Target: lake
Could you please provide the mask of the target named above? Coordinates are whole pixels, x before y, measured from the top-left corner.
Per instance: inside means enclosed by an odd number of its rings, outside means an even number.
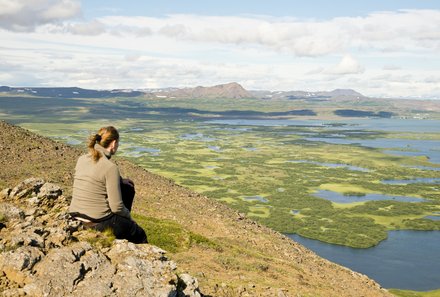
[[[237,119],[219,119],[215,120],[205,121],[209,124],[220,124],[238,126],[291,126],[326,127],[331,127],[335,129],[348,129],[365,130],[388,131],[392,131],[396,132],[400,131],[415,132],[440,132],[440,120],[427,120],[405,119],[376,119],[330,120],[259,120]]]
[[[366,131],[349,131],[353,130],[387,131],[392,132],[440,132],[440,120],[434,120],[394,119],[368,119],[328,121],[316,120],[253,120],[239,119],[231,120],[217,120],[207,121],[208,124],[219,124],[237,126],[288,126],[329,128],[342,131],[341,133],[328,134],[328,137],[320,137],[309,132],[303,133],[303,139],[312,142],[324,142],[333,144],[354,145],[383,149],[385,153],[407,156],[427,156],[431,162],[440,164],[440,141],[436,140],[423,140],[376,138],[378,139],[347,139],[347,136],[355,137],[357,133],[360,137]]]
[[[432,290],[440,288],[440,231],[405,231],[388,231],[388,239],[381,242],[376,246],[368,249],[357,249],[339,245],[334,245],[311,239],[305,238],[295,234],[287,236],[314,251],[319,255],[332,261],[364,274],[375,280],[384,287],[422,291]],[[407,132],[440,132],[440,121],[436,120],[370,119],[328,121],[310,120],[234,120],[228,119],[205,122],[214,125],[228,125],[235,128],[244,126],[248,129],[255,129],[251,126],[270,127],[288,126],[307,127],[313,127],[313,131],[299,132],[282,132],[299,135],[303,140],[314,143],[324,142],[345,145],[351,145],[356,144],[360,146],[378,148],[389,154],[416,156],[429,156],[431,163],[440,163],[440,141],[436,140],[389,139],[383,137],[365,139],[361,137],[373,133],[369,131]],[[328,191],[318,191],[315,195],[325,199],[340,203],[348,203],[356,201],[379,200],[395,200],[416,203],[423,201],[423,199],[407,196],[396,196],[377,194],[367,194],[363,196],[345,196],[339,193]],[[344,164],[319,162],[314,160],[292,159],[285,162],[304,163],[332,168],[339,168],[344,167],[349,170],[369,172],[365,168],[355,167]],[[424,178],[415,176],[411,179],[403,180],[382,180],[386,184],[400,184],[423,183],[438,184],[440,178]],[[432,166],[414,166],[421,170],[433,170],[438,171],[440,167]],[[440,220],[440,216],[436,214],[425,217],[434,221]],[[291,215],[300,215],[299,209],[291,209]],[[320,133],[322,129],[335,130],[327,134]]]
[[[305,137],[304,139],[308,141],[317,141],[335,144],[352,145],[359,145],[369,147],[387,149],[383,152],[392,154],[408,156],[425,156],[429,157],[431,162],[436,163],[440,163],[440,141],[434,140],[422,140],[424,141],[407,139],[389,139],[385,138],[371,139],[363,140],[365,139],[347,139],[340,137]]]
[[[401,196],[394,195],[376,194],[365,194],[361,196],[353,195],[345,195],[337,192],[326,190],[320,190],[313,195],[336,203],[349,203],[371,201],[390,200],[394,201],[409,202],[422,202],[426,200],[419,198],[415,197]]]
[[[379,245],[368,249],[356,249],[343,246],[329,244],[299,236],[295,234],[286,236],[310,249],[322,257],[339,264],[366,275],[373,279],[386,288],[395,288],[420,291],[426,291],[440,288],[440,231],[389,231],[387,240],[382,241]]]

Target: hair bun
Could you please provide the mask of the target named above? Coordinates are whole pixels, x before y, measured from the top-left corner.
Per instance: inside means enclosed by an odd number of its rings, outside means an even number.
[[[95,136],[96,141],[99,142],[100,142],[102,138],[101,135],[97,134]]]

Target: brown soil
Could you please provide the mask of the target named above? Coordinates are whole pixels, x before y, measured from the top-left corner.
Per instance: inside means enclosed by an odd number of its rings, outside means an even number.
[[[195,245],[184,251],[168,255],[177,263],[180,271],[185,271],[198,278],[202,293],[214,296],[393,296],[373,281],[365,276],[321,258],[307,249],[284,236],[245,217],[225,205],[182,187],[169,180],[151,173],[121,158],[114,158],[120,167],[122,174],[134,180],[137,190],[137,195],[134,212],[148,216],[176,221],[188,230],[220,243],[222,248],[218,249]],[[39,136],[21,128],[0,121],[0,188],[11,187],[28,177],[39,177],[51,182],[61,184],[65,190],[65,195],[69,195],[73,179],[73,171],[77,157],[86,151]]]

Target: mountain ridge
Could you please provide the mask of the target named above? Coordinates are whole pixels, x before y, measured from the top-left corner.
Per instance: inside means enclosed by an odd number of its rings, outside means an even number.
[[[175,87],[156,89],[119,89],[103,90],[85,89],[77,87],[18,87],[0,86],[0,93],[18,94],[24,94],[34,96],[41,96],[65,98],[101,98],[124,97],[135,97],[144,96],[150,98],[181,98],[183,99],[192,98],[196,99],[201,98],[214,99],[219,98],[242,99],[247,98],[254,99],[329,99],[339,97],[347,97],[360,99],[366,97],[361,94],[351,89],[337,89],[330,91],[318,91],[314,92],[300,91],[259,91],[247,90],[235,81],[230,83],[222,84],[207,87],[203,86],[180,88]]]

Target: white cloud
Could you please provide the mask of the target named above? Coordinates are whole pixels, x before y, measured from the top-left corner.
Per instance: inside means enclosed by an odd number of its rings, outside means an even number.
[[[187,30],[185,26],[180,24],[177,24],[173,25],[166,25],[161,28],[160,27],[159,33],[169,37],[176,37],[178,38],[187,35]]]
[[[21,1],[5,0],[0,0],[0,6],[3,8],[0,10],[0,14],[1,16],[6,15],[11,15],[16,14],[22,9],[23,5],[24,4],[19,2]]]
[[[337,18],[323,21],[253,16],[217,16],[173,15],[162,17],[142,17],[110,16],[87,20],[69,20],[69,13],[54,4],[78,3],[74,1],[37,0],[32,9],[24,5],[24,1],[0,1],[4,6],[0,11],[0,29],[0,40],[5,40],[0,47],[0,76],[3,84],[18,85],[76,86],[88,88],[133,88],[208,85],[237,81],[249,89],[292,90],[330,90],[338,88],[351,88],[367,95],[405,96],[409,94],[438,94],[437,73],[440,66],[440,38],[437,30],[440,26],[440,11],[407,11],[375,13],[365,17]],[[31,10],[36,16],[28,23],[20,23],[22,15],[28,15]],[[41,10],[44,5],[54,7],[50,14],[43,14]],[[4,21],[9,18],[15,20],[5,25]],[[19,27],[24,32],[13,32]]]
[[[202,43],[210,43],[253,46],[260,46],[276,51],[293,53],[298,56],[309,56],[313,57],[331,54],[339,54],[353,49],[365,51],[386,51],[397,52],[403,50],[432,50],[437,51],[440,47],[440,10],[402,10],[395,12],[382,12],[374,13],[365,17],[347,17],[335,18],[327,21],[301,20],[291,18],[251,17],[211,16],[187,15],[172,15],[161,18],[111,16],[100,19],[109,26],[124,25],[128,28],[143,27],[151,28],[152,33],[174,39]]]
[[[396,70],[400,70],[401,68],[400,66],[389,64],[383,66],[383,70],[388,70],[392,71]]]
[[[364,67],[360,65],[360,63],[350,55],[345,55],[339,63],[339,64],[334,67],[327,70],[324,72],[331,74],[343,75],[352,74],[356,74],[364,72]]]
[[[79,0],[39,0],[35,1],[21,0],[0,0],[0,27],[8,30],[22,32],[29,32],[35,30],[40,25],[63,21],[79,16],[81,12],[81,6]]]
[[[425,83],[432,84],[440,84],[440,76],[436,75],[438,76],[431,75],[431,76],[426,77],[424,80]]]
[[[259,46],[280,52],[292,53],[297,56],[313,57],[347,52],[354,49],[364,51],[387,51],[396,52],[404,50],[422,50],[439,51],[440,44],[440,10],[403,10],[395,12],[377,12],[364,17],[341,17],[323,21],[255,16],[211,16],[189,15],[171,15],[164,17],[149,17],[109,16],[81,23],[70,23],[66,21],[80,14],[80,3],[76,0],[40,0],[30,5],[26,0],[0,0],[0,4],[7,8],[0,13],[0,26],[9,30],[30,31],[39,25],[60,21],[64,21],[65,31],[83,35],[110,33],[120,35],[130,34],[141,37],[155,34],[182,41],[249,46]],[[84,29],[90,24],[95,27],[89,30]]]
[[[41,14],[41,18],[46,21],[63,20],[70,19],[70,18],[78,16],[81,10],[81,6],[79,2],[75,0],[61,0],[43,1],[32,1],[32,6],[39,2],[44,5],[40,9]]]
[[[73,34],[80,35],[86,35],[90,36],[99,35],[105,32],[106,32],[106,26],[102,23],[96,20],[93,21],[88,23],[82,23],[70,24],[66,26],[65,30]]]

